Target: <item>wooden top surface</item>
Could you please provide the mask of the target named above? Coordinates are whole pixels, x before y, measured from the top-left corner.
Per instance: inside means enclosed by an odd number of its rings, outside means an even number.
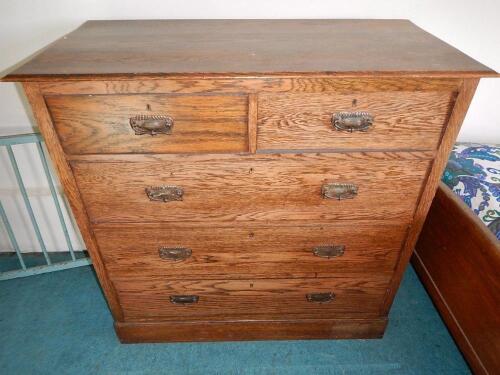
[[[7,82],[61,78],[87,79],[108,76],[115,78],[170,76],[185,75],[235,75],[318,74],[346,76],[398,75],[483,76],[496,75],[493,71],[406,20],[135,20],[131,21],[88,21],[71,33],[58,40],[4,78]]]

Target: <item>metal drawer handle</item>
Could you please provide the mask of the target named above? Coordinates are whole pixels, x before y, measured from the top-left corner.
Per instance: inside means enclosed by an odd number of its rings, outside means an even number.
[[[352,199],[356,197],[358,193],[358,186],[354,184],[342,183],[327,183],[322,186],[321,194],[324,199],[335,199],[339,200],[344,199]]]
[[[183,188],[176,186],[161,186],[157,187],[149,187],[145,189],[146,194],[151,201],[160,201],[164,202],[175,201],[182,201],[184,192]]]
[[[170,302],[174,304],[191,304],[198,303],[199,300],[199,296],[195,295],[173,295],[171,296],[170,297]]]
[[[332,292],[326,292],[324,293],[312,293],[306,294],[306,297],[308,302],[319,303],[328,303],[335,299],[335,294]]]
[[[343,245],[320,245],[322,246],[317,246],[313,248],[313,254],[316,256],[323,258],[328,258],[339,257],[343,255],[345,250],[345,246]]]
[[[136,135],[148,134],[152,136],[159,134],[171,134],[174,123],[173,119],[171,117],[164,115],[137,115],[129,119],[130,124]]]
[[[339,131],[347,131],[351,132],[356,131],[368,131],[371,126],[373,125],[374,117],[367,112],[339,112],[332,115],[332,124],[335,129]]]
[[[176,248],[160,247],[159,250],[159,255],[161,259],[163,259],[175,262],[183,261],[189,258],[192,254],[192,250],[188,248],[179,248],[181,247]]]

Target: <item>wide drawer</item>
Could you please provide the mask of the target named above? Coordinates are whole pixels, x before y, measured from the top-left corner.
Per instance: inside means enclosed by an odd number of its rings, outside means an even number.
[[[379,220],[398,219],[407,224],[411,219],[430,160],[420,158],[422,154],[390,154],[355,153],[351,154],[319,154],[207,157],[163,157],[161,161],[141,162],[73,162],[72,167],[91,221],[95,223],[110,222],[193,221],[197,222],[224,221],[274,221],[350,219]],[[346,191],[348,197],[351,189],[357,188],[357,195],[352,195],[352,199],[340,199],[331,191],[326,197],[322,191],[333,186]]]
[[[246,95],[184,95],[162,94],[142,94],[138,95],[73,95],[47,96],[45,99],[64,150],[67,154],[151,153],[233,152],[248,151],[247,110],[248,100]]]
[[[248,225],[241,225],[229,227],[173,227],[167,224],[108,225],[93,229],[110,277],[163,276],[173,279],[195,278],[200,279],[295,277],[337,276],[337,274],[390,272],[394,267],[407,230],[407,225],[392,223],[371,224],[348,222],[328,225],[280,226],[275,227]]]
[[[290,149],[297,150],[325,149],[346,150],[356,149],[371,150],[386,150],[390,149],[409,150],[436,149],[456,95],[450,91],[423,92],[385,91],[383,92],[325,93],[293,93],[285,94],[263,93],[258,96],[258,126],[257,149],[264,150]],[[337,127],[332,123],[332,119],[338,113]],[[341,112],[349,112],[341,118]]]
[[[304,318],[371,317],[379,316],[379,310],[384,298],[390,275],[380,275],[374,276],[350,276],[334,278],[296,279],[256,279],[234,280],[180,280],[172,281],[165,278],[112,278],[119,297],[125,320],[145,320],[149,319],[182,320],[212,319],[220,320],[243,319],[283,319],[289,316]]]

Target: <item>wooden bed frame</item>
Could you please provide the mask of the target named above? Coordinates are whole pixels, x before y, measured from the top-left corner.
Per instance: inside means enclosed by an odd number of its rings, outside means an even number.
[[[412,263],[473,372],[477,374],[498,374],[500,370],[500,248],[499,241],[495,237],[465,203],[442,182],[433,202],[413,256]]]

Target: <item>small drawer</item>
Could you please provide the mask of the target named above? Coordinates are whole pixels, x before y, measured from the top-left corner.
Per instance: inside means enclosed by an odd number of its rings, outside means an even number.
[[[248,100],[246,95],[183,95],[161,94],[142,94],[140,95],[89,95],[47,96],[45,99],[64,150],[69,154],[152,153],[236,152],[248,151],[248,133],[247,128]]]
[[[380,273],[376,276],[362,275],[333,278],[289,279],[202,280],[184,280],[172,281],[165,278],[111,278],[122,305],[125,320],[201,320],[212,319],[221,320],[244,319],[282,319],[291,317],[304,318],[369,317],[379,316],[380,310],[391,275]]]
[[[295,221],[302,222],[314,222],[332,220],[399,220],[406,225],[412,218],[422,184],[431,160],[421,159],[422,153],[381,154],[367,153],[331,154],[215,156],[187,156],[169,155],[156,162],[72,162],[72,168],[92,223],[119,222],[255,222]]]
[[[400,223],[385,223],[375,224],[342,222],[328,225],[277,226],[242,225],[226,227],[183,227],[161,224],[105,225],[93,228],[100,251],[111,277],[164,276],[170,279],[183,279],[193,277],[200,279],[215,278],[230,279],[281,277],[331,277],[346,273],[389,272],[394,268],[408,227]]]
[[[291,93],[285,94],[263,93],[258,96],[258,126],[257,149],[262,150],[318,150],[322,149],[341,150],[361,149],[366,150],[433,150],[437,148],[443,128],[446,122],[455,98],[455,93],[446,91],[433,92],[419,91],[414,92],[396,91],[387,92],[327,93]]]

